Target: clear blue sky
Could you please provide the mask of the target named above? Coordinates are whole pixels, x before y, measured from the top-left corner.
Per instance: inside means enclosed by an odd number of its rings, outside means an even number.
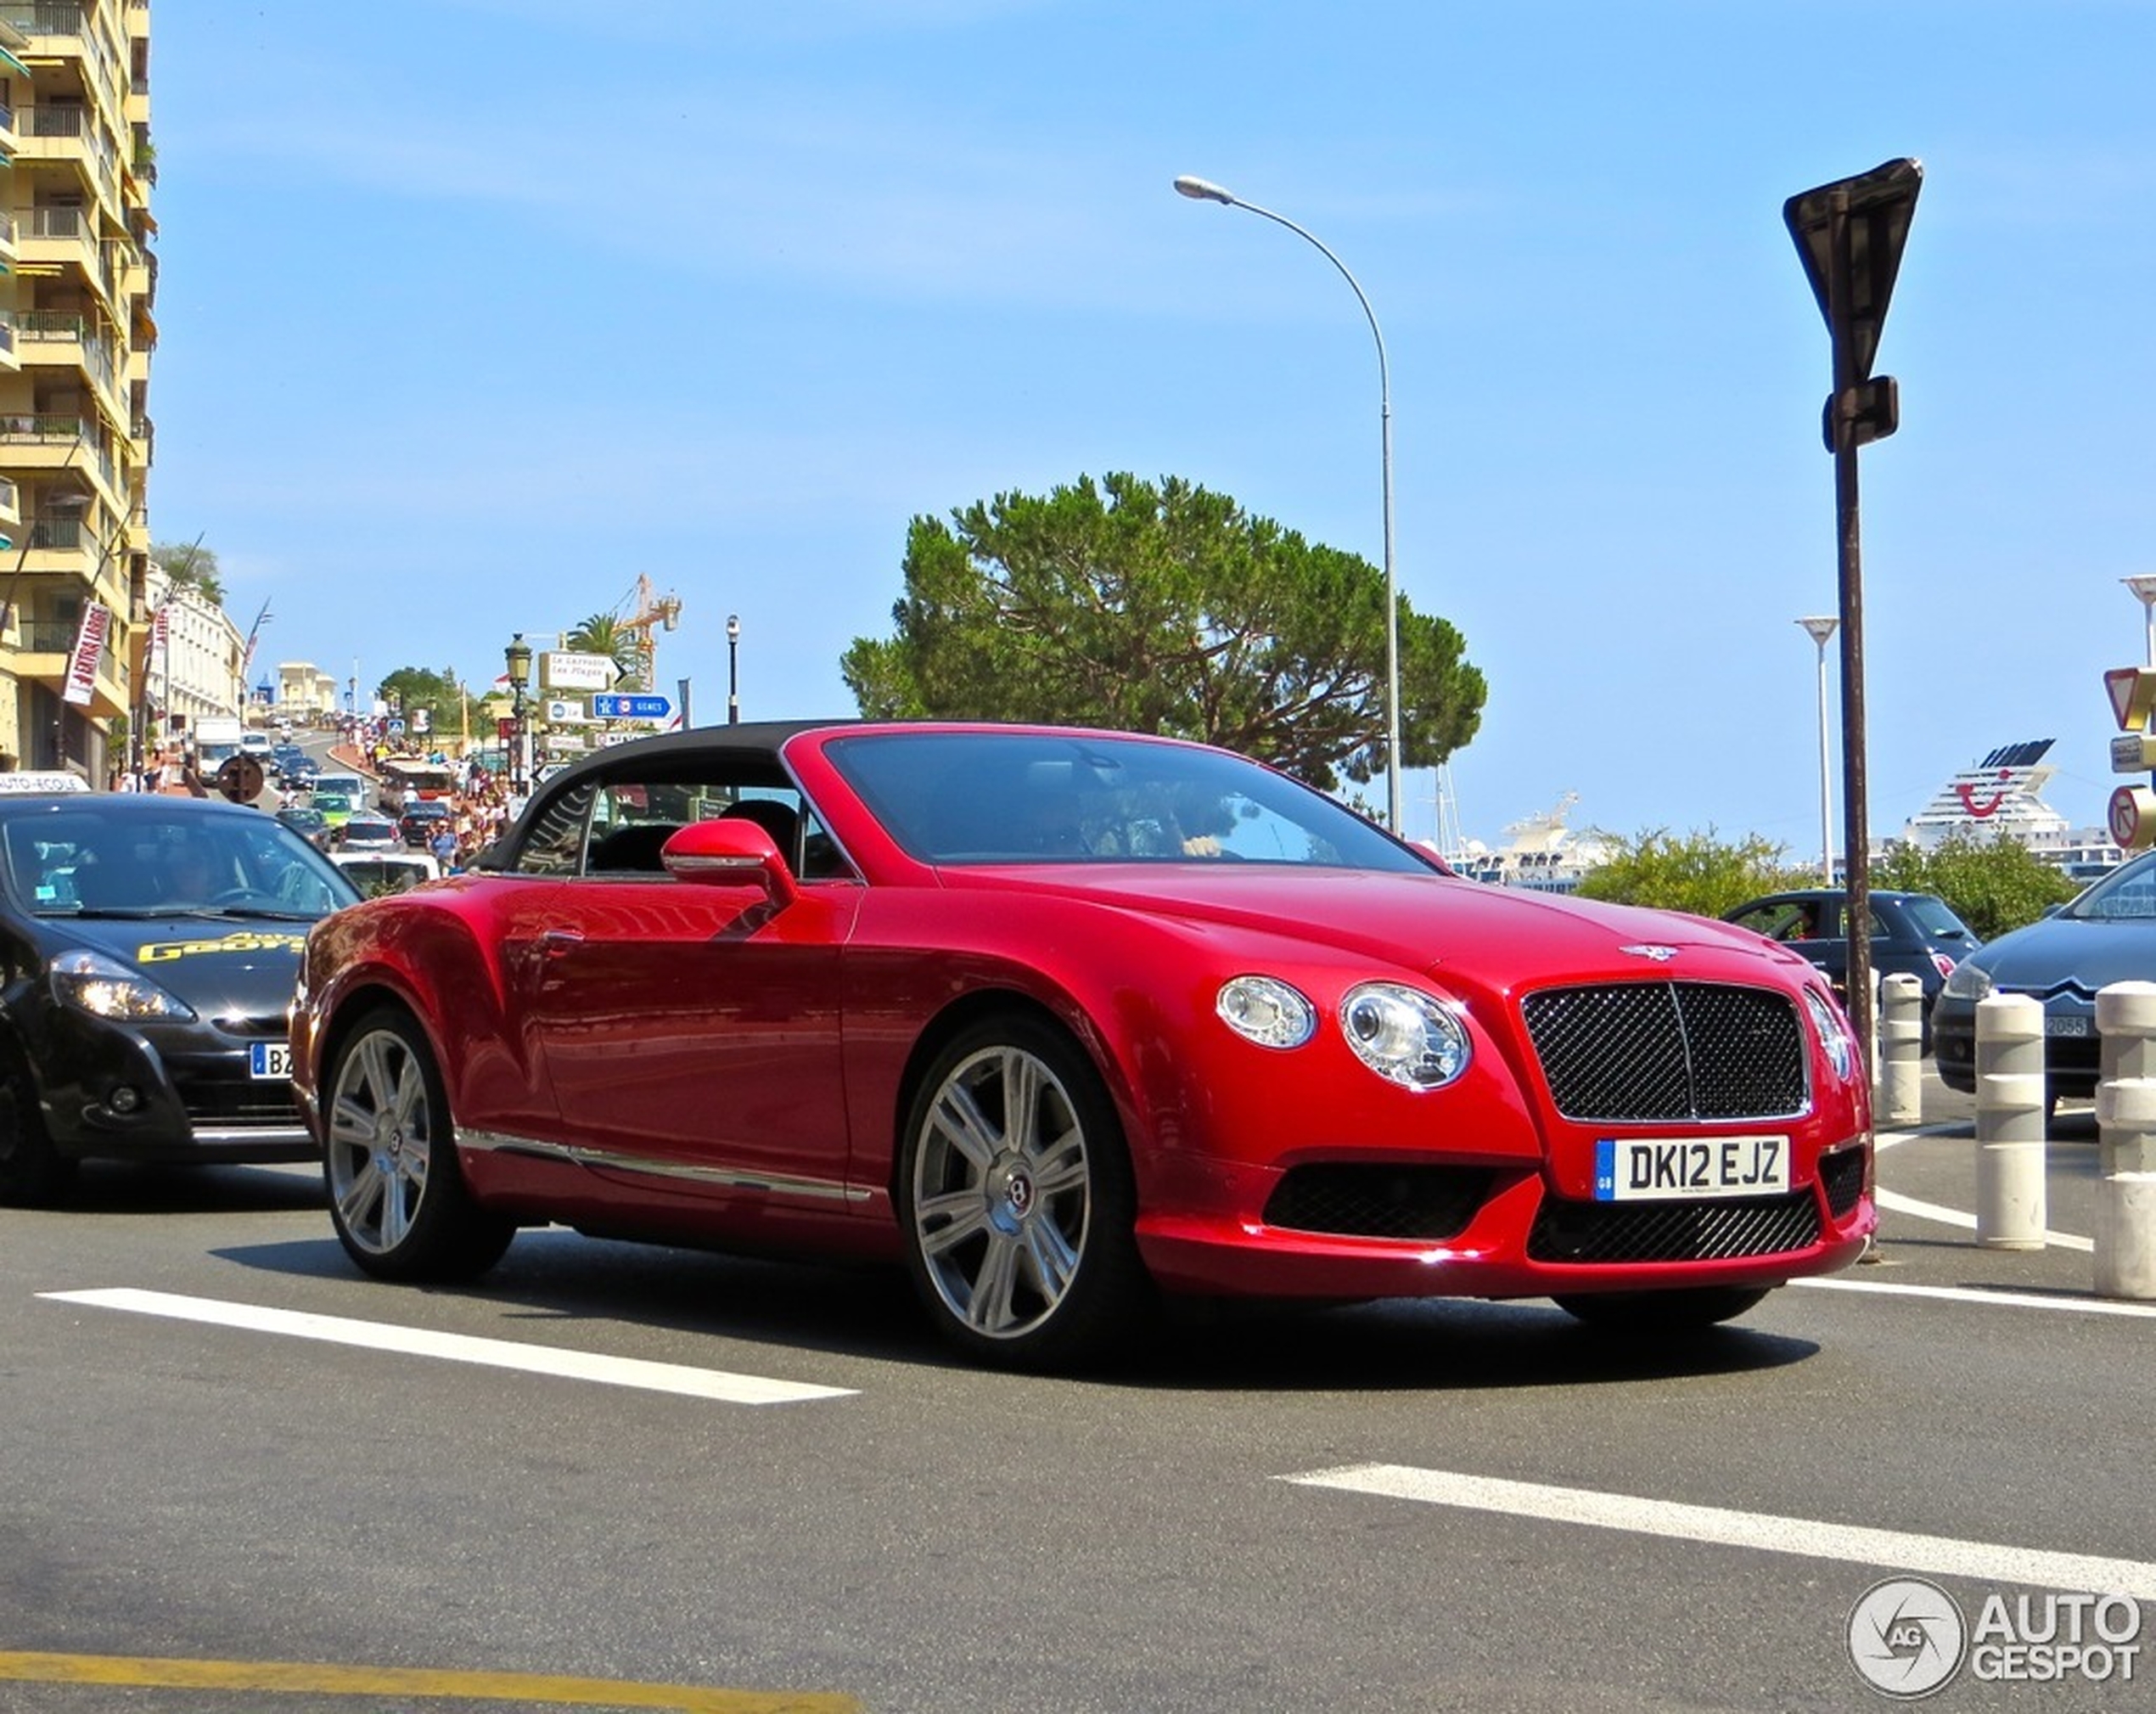
[[[510,632],[547,633],[626,602],[641,571],[683,605],[657,662],[662,688],[690,677],[699,722],[724,717],[727,615],[738,613],[746,717],[851,712],[836,661],[855,635],[887,633],[909,519],[1113,469],[1189,477],[1328,545],[1382,557],[1376,345],[1349,288],[1313,247],[1255,215],[1175,196],[1176,174],[1204,176],[1323,238],[1373,301],[1391,362],[1397,566],[1404,594],[1457,625],[1491,688],[1481,733],[1451,770],[1461,823],[1482,839],[1575,791],[1573,825],[1763,834],[1803,859],[1819,836],[1816,649],[1794,620],[1835,608],[1833,469],[1818,437],[1830,351],[1780,210],[1790,194],[1911,155],[1927,176],[1877,367],[1901,382],[1902,432],[1861,455],[1872,827],[1893,833],[1946,774],[2009,740],[2056,737],[2054,805],[2095,823],[2111,786],[2103,669],[2142,658],[2142,610],[2119,579],[2156,568],[2156,8],[2145,0],[1300,4],[904,0],[777,5],[716,0],[384,0],[365,6],[156,0],[151,80],[160,226],[152,532],[214,547],[241,628],[269,603],[257,663],[308,659],[367,688],[407,664],[491,680]],[[1435,829],[1432,776],[1408,778],[1408,833]]]

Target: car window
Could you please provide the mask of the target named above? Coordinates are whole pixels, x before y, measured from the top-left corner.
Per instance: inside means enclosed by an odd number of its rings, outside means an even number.
[[[355,899],[354,890],[315,849],[272,818],[87,814],[8,822],[3,844],[9,889],[27,910],[36,915],[164,915],[212,908],[232,912],[312,919]]]
[[[1241,757],[1203,749],[1091,735],[885,732],[836,739],[824,752],[909,852],[924,862],[948,864],[1111,861],[1176,862],[1236,859],[1283,865],[1427,873],[1430,865],[1335,801]]]
[[[1796,900],[1770,901],[1740,913],[1732,919],[1739,925],[1774,940],[1785,942],[1816,938],[1812,931],[1816,909],[1811,902]]]
[[[1973,933],[1943,900],[1927,896],[1917,896],[1904,902],[1904,908],[1910,920],[1922,936],[1928,939],[1944,941],[1974,939]]]
[[[632,773],[581,782],[573,792],[547,801],[518,852],[513,873],[598,879],[665,876],[660,850],[674,833],[697,822],[732,818],[755,819],[771,835],[791,869],[803,880],[848,878],[852,872],[810,805],[789,785],[774,785],[762,778],[767,768],[754,778],[654,778]],[[678,776],[678,761],[669,770]]]
[[[2156,920],[2156,867],[2143,857],[2129,863],[2097,882],[2075,901],[2063,908],[2060,914],[2072,919],[2104,921]]]

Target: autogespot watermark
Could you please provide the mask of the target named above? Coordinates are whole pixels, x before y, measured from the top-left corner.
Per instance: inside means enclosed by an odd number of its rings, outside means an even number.
[[[2050,1683],[2077,1678],[2091,1683],[2131,1683],[2139,1662],[2142,1617],[2138,1602],[2128,1597],[2074,1593],[1992,1593],[1985,1598],[1973,1624],[1950,1592],[1925,1578],[1902,1576],[1881,1581],[1866,1591],[1850,1612],[1846,1640],[1852,1663],[1868,1685],[1889,1698],[1914,1700],[1941,1690],[1965,1669],[1978,1680],[1996,1683]]]

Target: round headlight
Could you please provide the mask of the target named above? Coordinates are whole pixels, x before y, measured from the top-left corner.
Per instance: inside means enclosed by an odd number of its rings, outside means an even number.
[[[1267,976],[1247,975],[1233,978],[1221,987],[1216,998],[1216,1012],[1237,1033],[1261,1046],[1283,1049],[1300,1047],[1310,1040],[1316,1028],[1317,1011],[1305,997],[1289,984]]]
[[[1345,995],[1339,1008],[1340,1023],[1350,1046],[1365,1064],[1386,1079],[1417,1091],[1438,1087],[1456,1079],[1466,1069],[1472,1051],[1465,1026],[1452,1011],[1430,995],[1394,983],[1361,984]]]

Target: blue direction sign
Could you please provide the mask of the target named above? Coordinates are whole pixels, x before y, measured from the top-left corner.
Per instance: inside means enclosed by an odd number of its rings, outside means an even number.
[[[592,695],[590,701],[592,715],[600,718],[623,718],[663,720],[671,716],[672,705],[670,699],[662,694],[598,694]]]

